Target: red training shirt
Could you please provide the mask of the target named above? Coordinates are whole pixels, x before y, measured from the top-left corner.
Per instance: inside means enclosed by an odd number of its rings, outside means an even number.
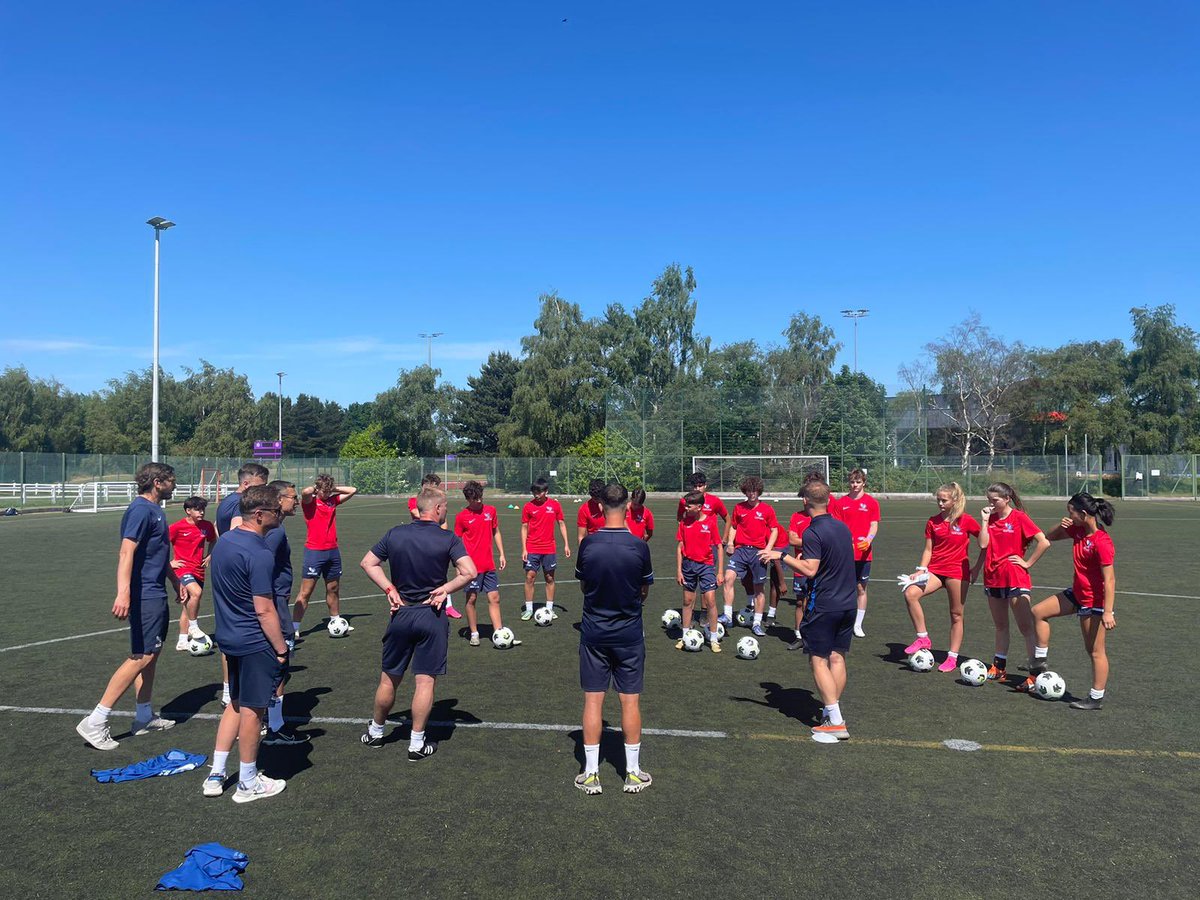
[[[1014,555],[1024,556],[1027,545],[1042,530],[1022,510],[1012,509],[1007,517],[1001,520],[994,514],[989,516],[987,524],[989,538],[984,567],[984,586],[990,588],[1004,588],[1017,587],[1031,589],[1031,578],[1027,568],[1007,562],[1007,557]]]
[[[878,502],[870,495],[865,493],[856,500],[846,495],[836,500],[831,500],[830,511],[850,528],[852,540],[856,546],[858,541],[868,537],[871,523],[880,522],[880,508]],[[859,550],[855,545],[855,561],[871,561],[873,548],[869,546],[866,550]]]
[[[337,549],[336,518],[336,507],[346,500],[342,494],[336,494],[324,499],[318,498],[314,493],[302,499],[302,512],[306,521],[307,533],[305,548],[318,551]]]
[[[412,516],[416,517],[418,514],[418,508],[417,497],[413,496],[408,499],[408,508]]]
[[[205,577],[201,563],[204,555],[203,550],[206,541],[210,544],[218,539],[213,523],[207,520],[202,520],[194,524],[186,518],[173,523],[169,528],[169,540],[172,545],[174,558],[186,564],[175,570],[177,576],[189,574],[201,580]]]
[[[651,533],[654,529],[654,518],[652,513],[648,508],[643,506],[640,511],[635,513],[634,509],[631,504],[626,511],[626,527],[634,536],[644,540],[648,529]]]
[[[577,526],[586,528],[589,535],[605,527],[605,516],[603,504],[594,499],[589,499],[586,503],[582,504],[577,515]]]
[[[703,515],[690,522],[685,519],[679,523],[675,540],[683,545],[683,558],[709,565],[715,564],[714,548],[721,543],[719,524],[713,516]]]
[[[1073,593],[1082,608],[1104,608],[1104,587],[1103,566],[1113,566],[1115,557],[1115,547],[1109,534],[1101,529],[1090,535],[1083,526],[1071,526],[1067,532],[1073,539],[1073,556],[1074,568]]]
[[[711,516],[715,514],[723,520],[728,520],[728,511],[723,501],[720,497],[708,493],[704,493],[704,499],[702,508],[705,515]],[[684,498],[680,498],[677,513],[677,521],[682,521],[685,512],[686,502]]]
[[[752,508],[745,500],[736,504],[733,513],[733,525],[735,529],[735,546],[749,546],[764,549],[772,529],[778,527],[775,511],[770,505],[760,500]]]
[[[558,501],[552,498],[548,498],[540,504],[530,501],[525,504],[522,510],[522,523],[528,526],[525,551],[532,554],[547,554],[556,552],[555,522],[564,520],[563,510]]]
[[[801,510],[792,514],[789,523],[789,531],[801,536],[811,522],[811,518],[808,514]],[[790,537],[785,535],[782,540],[790,544]],[[783,547],[781,540],[777,539],[776,546]]]
[[[457,513],[454,524],[454,533],[461,537],[468,554],[480,574],[495,570],[493,550],[495,533],[498,528],[498,514],[495,506],[483,505],[480,511],[475,512],[468,508],[462,510]]]
[[[928,520],[925,527],[925,538],[931,541],[931,555],[927,568],[930,573],[942,579],[965,579],[969,573],[968,552],[970,537],[979,535],[982,527],[971,515],[964,513],[952,524],[939,513]]]

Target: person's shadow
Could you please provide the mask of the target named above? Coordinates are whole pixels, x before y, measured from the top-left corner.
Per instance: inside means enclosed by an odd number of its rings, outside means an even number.
[[[459,724],[479,724],[482,720],[469,711],[458,709],[459,698],[442,698],[434,702],[426,728],[428,739],[440,742],[450,740]],[[410,708],[390,714],[387,720],[397,725],[384,739],[385,744],[409,738],[412,730],[411,723],[412,716]]]
[[[186,721],[198,713],[207,704],[220,699],[222,686],[220,683],[209,683],[190,689],[162,706],[163,715],[178,722]]]
[[[623,734],[619,731],[610,730],[609,723],[606,719],[602,724],[599,759],[602,764],[608,762],[623,780],[626,775],[626,771]],[[585,757],[582,728],[568,732],[574,743],[574,755],[579,765],[580,772],[584,771],[586,757]]]
[[[747,697],[731,697],[732,701],[763,706],[776,710],[788,718],[806,724],[820,722],[820,715],[823,705],[811,691],[803,687],[786,688],[775,682],[763,682],[759,684],[763,691],[763,699]]]
[[[904,653],[905,645],[898,642],[889,642],[885,645],[887,649],[882,653],[876,654],[878,658],[886,662],[899,664],[906,667],[908,656]]]

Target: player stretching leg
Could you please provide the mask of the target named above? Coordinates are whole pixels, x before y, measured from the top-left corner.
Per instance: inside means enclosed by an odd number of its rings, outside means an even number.
[[[696,593],[701,593],[706,622],[705,629],[713,652],[722,652],[718,636],[718,617],[716,603],[717,572],[723,568],[722,548],[717,518],[703,513],[703,494],[696,489],[685,496],[685,512],[676,532],[677,550],[676,581],[683,589],[682,627],[684,631],[691,627]],[[676,649],[683,649],[683,639],[676,642]]]
[[[204,518],[208,500],[194,495],[183,502],[184,518],[170,525],[169,537],[174,555],[170,565],[179,580],[179,600],[181,607],[179,622],[179,633],[175,650],[187,651],[190,639],[206,639],[197,622],[199,605],[204,585],[205,573],[212,547],[217,538],[215,527]]]
[[[442,479],[437,473],[431,472],[423,476],[420,488],[433,487],[442,490]],[[453,619],[459,619],[463,615],[455,608],[452,596],[447,595],[444,606],[447,616]],[[417,496],[409,497],[408,504],[411,519],[415,521],[420,518],[417,503]],[[443,530],[449,530],[448,524],[444,521],[441,526]]]
[[[146,463],[135,474],[138,493],[123,515],[117,570],[117,590],[112,609],[114,618],[129,621],[131,649],[129,656],[112,675],[100,700],[93,712],[80,721],[76,730],[90,745],[99,750],[114,750],[119,744],[110,735],[109,719],[112,709],[130,687],[136,687],[136,712],[130,731],[133,736],[170,729],[176,722],[154,715],[151,702],[157,662],[168,631],[168,604],[164,580],[169,578],[175,585],[175,578],[169,566],[170,546],[166,518],[159,504],[171,497],[176,482],[172,466],[159,463]]]
[[[925,527],[925,545],[916,570],[910,577],[914,582],[905,589],[904,596],[917,637],[904,651],[908,656],[922,649],[932,650],[932,642],[928,632],[921,600],[944,587],[948,599],[950,620],[948,653],[946,658],[938,667],[939,672],[950,672],[956,669],[964,632],[963,618],[965,597],[969,581],[968,547],[971,536],[980,536],[981,526],[973,517],[964,512],[966,498],[959,484],[952,482],[938,488],[935,495],[939,513],[928,520]],[[923,574],[926,578],[923,584],[915,582]]]
[[[522,509],[521,543],[523,568],[525,572],[525,608],[521,616],[522,621],[529,621],[533,615],[534,588],[537,571],[542,570],[546,588],[546,608],[553,612],[555,589],[555,572],[557,561],[554,530],[556,521],[563,540],[565,558],[570,558],[571,552],[562,508],[558,501],[548,497],[548,481],[544,478],[538,478],[530,487],[532,498]]]
[[[498,557],[498,570],[503,571],[507,565],[496,507],[483,504],[484,489],[480,481],[467,481],[462,490],[468,506],[456,515],[454,533],[461,538],[477,570],[477,575],[465,588],[470,646],[479,646],[478,614],[476,604],[479,593],[484,593],[488,601],[488,614],[494,633],[502,627],[500,599],[496,560],[491,547],[494,542]]]
[[[357,492],[356,488],[348,486],[336,486],[329,474],[319,474],[315,480],[315,485],[304,488],[301,494],[301,507],[307,528],[307,537],[305,543],[301,587],[293,610],[294,634],[298,637],[303,617],[319,577],[324,579],[326,600],[330,620],[340,616],[340,579],[342,575],[342,562],[338,548],[336,528],[337,507],[350,500]]]
[[[1027,683],[1027,691],[1038,674],[1046,670],[1051,618],[1074,614],[1079,620],[1084,646],[1090,656],[1093,678],[1088,698],[1073,701],[1070,705],[1075,710],[1101,710],[1109,672],[1105,645],[1107,632],[1115,628],[1115,547],[1105,527],[1112,524],[1116,511],[1108,501],[1094,498],[1089,493],[1078,493],[1068,501],[1067,515],[1047,537],[1049,541],[1072,539],[1074,575],[1072,587],[1040,602],[1032,609],[1037,635],[1034,665]]]
[[[1009,616],[1010,608],[1025,639],[1031,666],[1033,662],[1035,642],[1034,625],[1029,600],[1032,583],[1028,570],[1050,546],[1045,533],[1025,514],[1017,491],[1005,482],[995,482],[986,491],[989,506],[981,511],[980,554],[968,577],[972,583],[976,580],[982,567],[985,592],[995,627],[995,657],[988,673],[989,680],[1005,682],[1009,643]],[[1036,543],[1032,555],[1027,559],[1023,556],[1030,542]]]
[[[759,499],[764,487],[762,479],[757,476],[745,476],[740,483],[740,489],[747,499],[735,505],[726,540],[727,561],[724,594],[726,611],[732,610],[736,581],[745,580],[748,600],[752,603],[753,615],[752,633],[764,637],[766,633],[762,625],[765,603],[763,585],[767,578],[766,565],[757,552],[763,549],[773,549],[779,532],[777,519],[773,508]]]
[[[855,637],[866,637],[863,629],[868,597],[867,588],[870,578],[873,542],[877,534],[880,520],[880,507],[875,498],[865,492],[866,480],[866,470],[857,467],[848,474],[849,492],[836,500],[832,501],[831,513],[850,528],[854,547],[857,590],[857,611],[854,629]]]

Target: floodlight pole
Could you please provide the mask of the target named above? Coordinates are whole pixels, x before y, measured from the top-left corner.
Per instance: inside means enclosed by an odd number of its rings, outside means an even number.
[[[432,343],[434,339],[444,335],[444,332],[435,332],[431,333],[419,333],[419,337],[427,340],[427,365],[432,371]]]
[[[278,403],[278,434],[277,439],[282,443],[282,379],[288,373],[280,371],[276,373],[279,380]]]
[[[176,224],[156,215],[146,222],[154,228],[155,233],[154,254],[154,281],[152,375],[152,437],[151,460],[155,462],[159,461],[159,392],[160,318],[160,233]]]
[[[853,341],[854,351],[854,372],[858,374],[857,346],[858,320],[869,314],[869,309],[861,308],[859,309],[846,309],[841,311],[842,316],[853,320],[854,326],[854,336]]]

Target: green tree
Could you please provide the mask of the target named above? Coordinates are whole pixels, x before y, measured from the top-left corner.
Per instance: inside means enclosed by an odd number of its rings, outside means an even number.
[[[377,395],[375,403],[376,418],[381,427],[382,438],[394,447],[401,456],[427,457],[440,455],[452,448],[453,424],[457,399],[457,389],[446,383],[436,383],[441,370],[420,366],[410,370],[401,370],[395,386]]]
[[[339,456],[348,459],[373,459],[394,458],[398,456],[396,448],[383,438],[382,427],[379,423],[373,423],[364,429],[352,433],[347,439],[340,450]]]
[[[1164,305],[1153,308],[1132,308],[1134,349],[1128,354],[1126,376],[1132,412],[1132,451],[1138,453],[1175,452],[1189,447],[1194,438],[1200,438],[1198,417],[1200,413],[1200,350],[1197,332],[1190,327],[1176,322],[1174,305]]]
[[[823,389],[832,377],[832,366],[842,343],[836,341],[833,329],[823,324],[819,317],[800,312],[793,315],[783,333],[787,343],[766,353],[765,363],[770,389],[766,397],[766,415],[770,428],[769,434],[773,439],[769,451],[783,455],[803,455],[810,452],[810,431],[821,406]]]
[[[84,398],[66,389],[56,381],[31,378],[27,369],[21,368],[6,368],[0,376],[0,449],[22,451],[77,453],[84,450],[85,417]]]
[[[248,378],[230,369],[220,369],[201,359],[201,369],[195,370],[185,368],[186,377],[175,385],[161,405],[173,433],[168,452],[177,455],[237,456],[250,453],[253,439],[264,436],[256,434],[258,426],[258,410]]]
[[[844,364],[838,374],[826,385],[821,411],[814,421],[814,452],[830,456],[831,483],[839,484],[852,467],[861,466],[869,470],[882,468],[886,455],[886,439],[883,425],[886,407],[886,393],[884,387],[864,374],[853,372]]]
[[[508,352],[492,352],[477,375],[469,377],[467,389],[462,392],[456,415],[455,428],[466,452],[494,454],[500,450],[499,426],[508,420],[511,411],[520,363]]]
[[[682,375],[694,374],[708,349],[708,341],[695,334],[696,301],[692,297],[696,284],[692,267],[682,269],[678,263],[671,263],[653,283],[651,293],[635,310],[633,317],[638,333],[644,337],[648,350],[638,372],[644,389],[659,394]]]

